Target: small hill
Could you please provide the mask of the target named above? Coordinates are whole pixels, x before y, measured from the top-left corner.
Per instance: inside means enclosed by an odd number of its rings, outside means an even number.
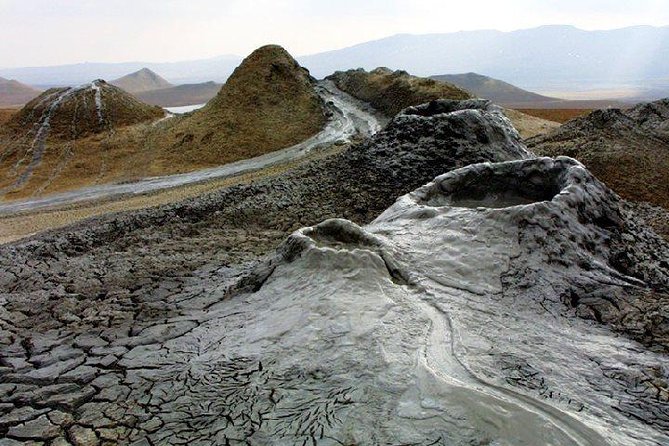
[[[569,100],[546,96],[523,89],[504,81],[480,74],[471,72],[460,74],[434,75],[430,78],[443,82],[447,82],[465,90],[478,97],[488,99],[499,105],[509,108],[524,109],[591,109],[615,106],[622,106],[619,102],[611,100]]]
[[[530,139],[528,143],[529,148],[539,155],[553,156],[564,155],[573,157],[584,163],[594,174],[626,199],[647,202],[669,209],[669,98],[659,101],[640,104],[630,109],[611,109],[597,110],[585,116],[571,120],[549,134]]]
[[[159,172],[168,166],[179,166],[184,169],[217,165],[266,153],[290,146],[307,139],[321,130],[326,120],[324,105],[314,88],[315,82],[307,70],[301,67],[285,49],[275,45],[269,45],[257,49],[242,62],[216,96],[203,108],[184,118],[176,118],[174,124],[160,141],[166,149],[156,161],[155,167]]]
[[[137,98],[148,104],[164,107],[176,107],[206,103],[217,95],[222,85],[214,82],[208,82],[204,83],[178,85],[173,87],[156,90],[141,92],[134,94]]]
[[[24,84],[15,80],[10,80],[0,77],[0,107],[7,107],[23,105],[31,100],[40,94],[40,90]]]
[[[164,116],[164,109],[143,104],[128,93],[101,80],[97,80],[79,87],[50,89],[31,101],[7,121],[0,135],[0,197],[15,198],[92,184],[101,180],[116,168],[115,158],[126,159],[136,145],[126,138],[115,144],[109,143],[112,137],[120,138],[131,125],[151,121]]]
[[[54,88],[46,91],[25,105],[7,124],[18,132],[35,132],[40,135],[73,139],[88,135],[161,117],[165,114],[160,108],[143,104],[125,91],[102,80],[96,80],[89,84],[70,88]]]
[[[130,93],[138,93],[174,87],[173,85],[159,75],[147,68],[143,68],[140,70],[109,82],[114,85]]]
[[[436,81],[432,79],[417,77],[401,70],[393,71],[387,68],[381,67],[370,72],[360,69],[336,72],[325,79],[333,81],[338,88],[363,101],[367,102],[379,111],[390,117],[394,116],[402,110],[407,107],[424,103],[438,99],[467,99],[471,97],[469,93],[451,84]]]

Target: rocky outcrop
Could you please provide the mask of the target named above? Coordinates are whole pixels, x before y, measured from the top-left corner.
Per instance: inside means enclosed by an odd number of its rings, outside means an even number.
[[[627,445],[663,444],[668,440],[667,375],[662,298],[668,285],[667,246],[628,215],[624,203],[577,162],[568,158],[532,158],[501,111],[485,101],[441,101],[405,110],[371,140],[288,173],[174,205],[101,218],[0,248],[0,433],[10,441],[118,444],[408,444]]]
[[[574,119],[549,134],[528,140],[529,147],[538,154],[552,156],[564,155],[573,157],[581,161],[599,178],[624,198],[631,200],[646,202],[669,209],[669,99],[648,103],[642,103],[628,110],[614,109],[597,110],[586,116]]]

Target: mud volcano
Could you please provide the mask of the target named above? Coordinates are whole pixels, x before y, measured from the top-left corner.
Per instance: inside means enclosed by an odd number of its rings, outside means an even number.
[[[407,109],[374,138],[332,157],[278,177],[222,191],[182,203],[132,213],[112,215],[2,248],[0,259],[2,413],[0,432],[11,440],[61,443],[67,439],[98,439],[103,445],[126,444],[474,445],[664,445],[669,439],[667,332],[663,316],[669,288],[669,247],[627,213],[625,203],[571,158],[531,158],[506,118],[486,101],[444,102]],[[268,259],[258,257],[272,247],[281,245]],[[435,175],[459,167],[424,186]]]
[[[669,274],[664,264],[668,250],[654,234],[639,230],[627,218],[618,198],[575,160],[542,158],[493,164],[487,163],[460,168],[403,197],[365,229],[343,219],[331,220],[291,235],[269,266],[258,271],[254,293],[239,296],[257,322],[231,334],[241,358],[253,353],[283,372],[317,373],[320,382],[308,385],[309,398],[325,404],[306,419],[292,419],[305,433],[301,440],[324,444],[407,444],[622,445],[666,442],[669,416],[665,408],[669,360],[664,355],[651,353],[634,341],[614,335],[610,327],[634,338],[632,329],[639,321],[623,308],[653,304],[639,297],[647,288],[667,289]],[[634,272],[614,268],[615,259],[621,250],[637,257],[638,272],[655,270],[661,275],[643,282]],[[624,324],[615,325],[613,313],[600,317],[615,307],[626,314]],[[657,244],[655,261],[642,252],[651,244]],[[458,200],[477,201],[475,210]],[[503,192],[505,198],[480,200]],[[281,403],[273,409],[281,413]],[[463,193],[470,185],[472,194]]]
[[[120,127],[156,119],[165,115],[164,109],[143,104],[124,91],[101,80],[95,80],[89,84],[68,88],[56,88],[48,90],[30,102],[10,120],[0,137],[3,145],[0,152],[0,197],[7,193],[26,187],[32,187],[28,183],[37,171],[39,185],[33,185],[33,193],[38,193],[49,186],[53,180],[59,176],[73,158],[82,139],[89,137],[101,137],[108,136]],[[104,154],[96,155],[94,159],[102,159]],[[100,152],[107,148],[99,147]],[[44,167],[40,172],[40,165]]]

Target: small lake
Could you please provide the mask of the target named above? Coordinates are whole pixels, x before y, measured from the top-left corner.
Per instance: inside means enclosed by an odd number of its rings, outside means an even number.
[[[176,114],[181,114],[186,113],[202,108],[207,103],[202,103],[204,104],[189,105],[185,106],[171,107],[164,107],[165,109],[171,113]]]

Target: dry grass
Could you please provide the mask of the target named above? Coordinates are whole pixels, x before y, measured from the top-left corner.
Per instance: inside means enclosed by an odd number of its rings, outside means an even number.
[[[533,116],[550,121],[562,123],[566,122],[577,117],[586,115],[592,111],[592,109],[516,109],[525,114]]]
[[[4,109],[0,109],[0,125],[3,125],[9,121],[11,117],[15,115],[18,111],[18,109],[14,108],[2,108]]]
[[[150,167],[145,161],[149,160],[152,152],[149,147],[151,124],[141,124],[133,126],[120,127],[113,132],[106,132],[72,140],[50,139],[48,143],[41,162],[23,187],[9,192],[5,195],[5,199],[19,199],[37,195],[64,191],[97,184],[121,181],[147,176]],[[0,165],[0,186],[8,186],[14,182],[21,170],[14,170],[23,154],[17,150]],[[0,144],[12,148],[12,143],[3,143],[1,138]]]
[[[519,133],[523,139],[525,139],[540,135],[547,134],[561,125],[557,122],[551,121],[541,118],[529,115],[513,109],[505,109],[505,113]]]
[[[664,100],[648,104],[641,104],[629,110],[597,110],[586,116],[572,120],[549,134],[528,141],[529,148],[539,155],[548,156],[564,155],[578,159],[596,176],[624,198],[633,201],[646,202],[669,209],[669,144],[664,126],[669,115],[669,101]]]
[[[413,76],[403,71],[394,71],[384,68],[378,68],[370,72],[361,69],[338,72],[327,78],[334,81],[338,88],[361,100],[369,103],[376,109],[390,117],[394,116],[404,108],[438,99],[454,99],[458,100],[471,98],[470,94],[453,85],[431,79]]]

